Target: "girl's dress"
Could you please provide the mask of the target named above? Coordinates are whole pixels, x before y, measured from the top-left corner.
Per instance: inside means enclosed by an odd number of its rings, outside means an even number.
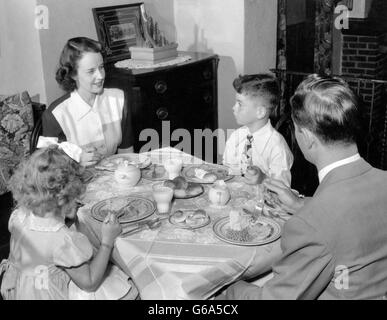
[[[85,292],[75,285],[63,268],[77,267],[90,260],[93,254],[93,248],[87,237],[78,232],[71,231],[65,224],[63,218],[58,217],[50,219],[37,217],[25,209],[19,208],[12,213],[9,223],[9,230],[11,235],[9,260],[3,260],[0,266],[0,274],[4,273],[1,285],[1,293],[4,299],[11,300],[37,300],[80,299],[119,299],[127,295],[130,290],[137,290],[128,280],[127,276],[115,266],[110,266],[105,275],[105,279],[96,292]]]

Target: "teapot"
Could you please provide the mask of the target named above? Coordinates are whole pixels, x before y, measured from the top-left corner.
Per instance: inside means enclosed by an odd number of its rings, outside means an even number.
[[[139,181],[141,178],[141,173],[140,169],[136,166],[131,164],[129,164],[129,162],[125,160],[124,162],[118,165],[116,171],[115,169],[114,175],[116,182],[122,186],[132,187],[136,185]]]
[[[231,197],[230,192],[226,184],[223,180],[219,180],[214,183],[214,184],[209,190],[208,196],[211,203],[217,206],[224,206],[227,204]]]

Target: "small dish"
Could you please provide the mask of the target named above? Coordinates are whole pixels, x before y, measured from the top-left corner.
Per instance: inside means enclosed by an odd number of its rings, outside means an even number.
[[[169,218],[169,222],[174,225],[180,228],[187,229],[196,229],[204,227],[209,224],[211,220],[208,214],[204,210],[200,209],[195,210],[189,209],[191,210],[178,210],[173,213]]]

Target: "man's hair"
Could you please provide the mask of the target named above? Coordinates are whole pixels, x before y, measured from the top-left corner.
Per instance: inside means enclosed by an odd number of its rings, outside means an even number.
[[[292,109],[291,111],[293,120],[298,126],[306,128],[317,136],[324,144],[333,144],[338,143],[351,144],[356,142],[356,139],[361,127],[358,108],[358,101],[356,96],[345,81],[337,77],[325,77],[314,74],[307,77],[298,87],[290,102]]]
[[[40,149],[36,151],[26,160],[21,163],[9,181],[9,187],[12,192],[17,205],[28,209],[38,216],[43,216],[48,212],[59,212],[62,208],[67,206],[84,192],[85,188],[81,179],[81,166],[74,161],[61,150],[57,146],[53,145],[45,149]]]
[[[267,102],[267,106],[271,112],[276,108],[279,102],[280,96],[280,89],[279,84],[277,80],[273,75],[269,74],[257,74],[253,75],[241,75],[233,81],[233,86],[237,93],[247,95],[253,97],[260,97],[264,98]]]
[[[71,78],[77,74],[78,64],[79,60],[83,57],[84,53],[89,52],[98,53],[102,53],[102,45],[98,42],[92,39],[84,37],[76,37],[68,40],[62,51],[59,63],[59,67],[56,72],[56,80],[60,87],[66,91],[71,92],[76,89],[76,82]]]

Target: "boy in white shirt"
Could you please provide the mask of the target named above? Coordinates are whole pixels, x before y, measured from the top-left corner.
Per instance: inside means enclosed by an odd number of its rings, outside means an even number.
[[[293,163],[293,156],[283,136],[272,127],[269,117],[279,102],[280,91],[277,79],[268,74],[259,74],[240,76],[234,80],[233,85],[236,92],[236,103],[233,108],[234,115],[238,124],[243,126],[233,132],[227,141],[223,157],[223,164],[231,168],[233,174],[245,175],[248,167],[256,166],[268,177],[274,178],[282,181],[289,187],[291,183],[291,175],[290,170]]]

